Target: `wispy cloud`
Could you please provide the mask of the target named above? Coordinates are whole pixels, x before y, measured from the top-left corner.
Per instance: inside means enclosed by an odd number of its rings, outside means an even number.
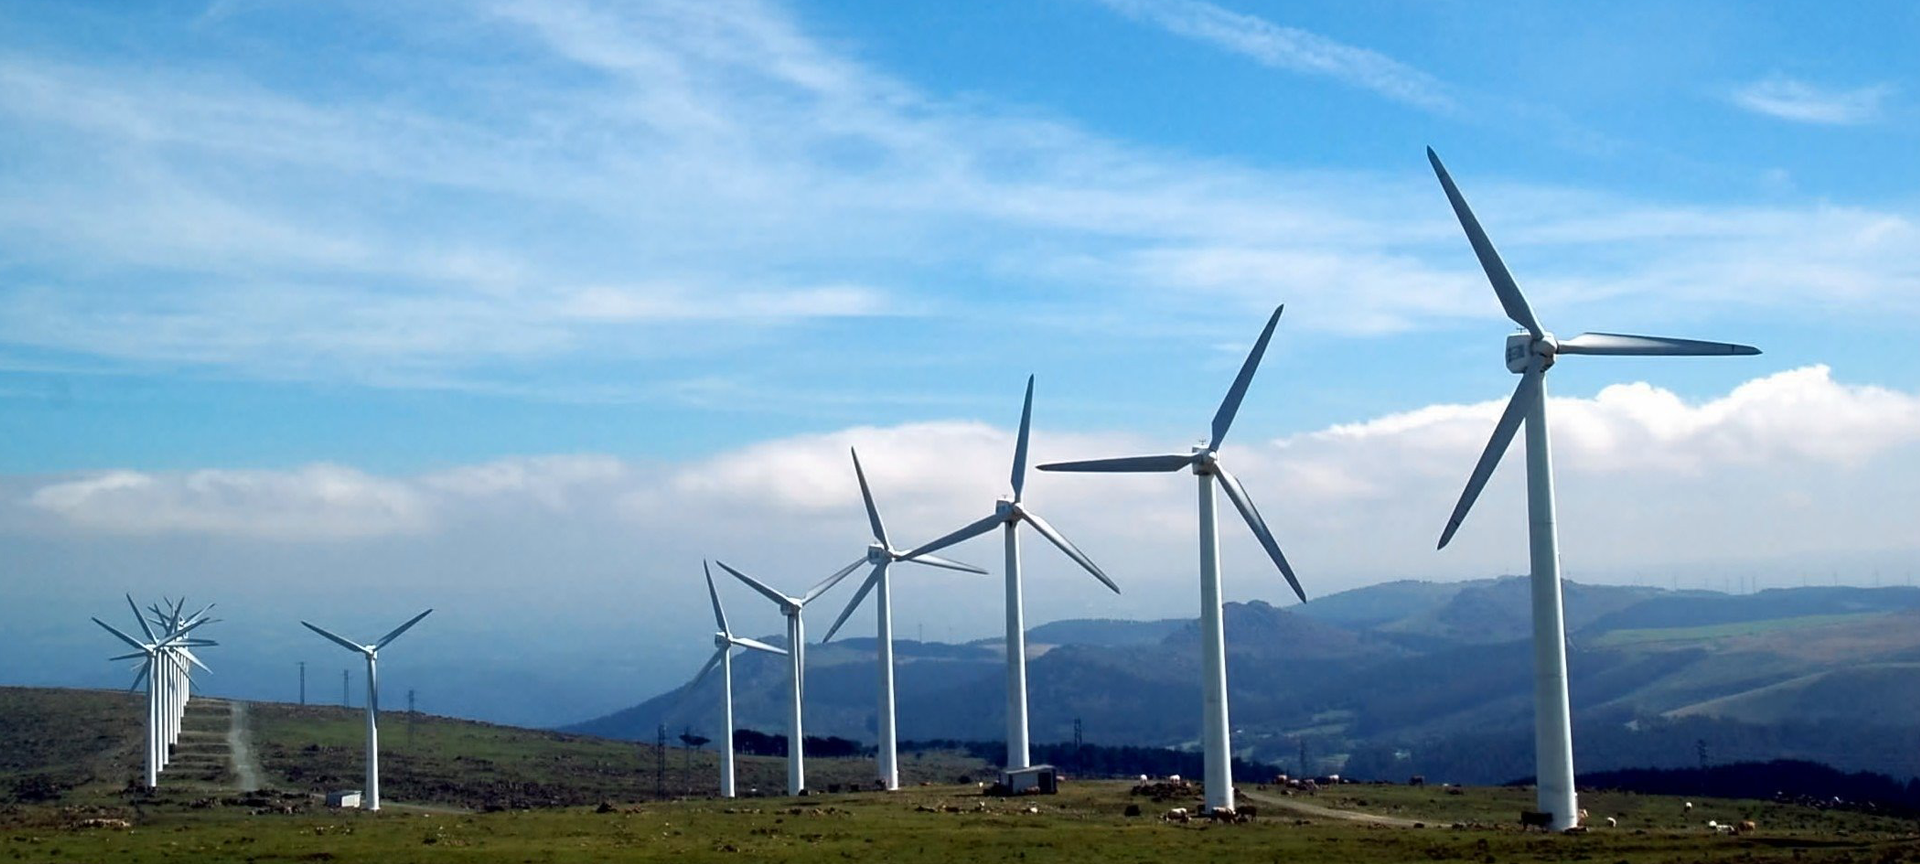
[[[1896,92],[1891,84],[1879,84],[1852,89],[1826,88],[1793,78],[1776,75],[1741,86],[1732,93],[1734,103],[1750,111],[1796,122],[1833,125],[1858,125],[1878,120],[1882,113],[1882,103]]]
[[[1427,110],[1448,111],[1456,107],[1444,84],[1432,76],[1374,50],[1348,45],[1305,30],[1279,25],[1260,17],[1239,13],[1199,0],[1097,0],[1103,4],[1134,19],[1151,23],[1175,34],[1240,54],[1273,68],[1324,76]]]

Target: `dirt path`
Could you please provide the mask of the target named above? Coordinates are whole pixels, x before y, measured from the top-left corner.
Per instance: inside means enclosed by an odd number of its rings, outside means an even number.
[[[231,761],[236,777],[236,786],[240,792],[251,792],[262,788],[260,778],[262,771],[251,749],[248,719],[248,703],[234,699],[230,704],[230,727],[227,734],[227,742]]]
[[[1292,796],[1281,796],[1252,792],[1241,791],[1239,796],[1256,801],[1263,805],[1269,805],[1305,815],[1396,827],[1411,828],[1419,824],[1416,820],[1378,815],[1359,811],[1343,810],[1308,803]]]

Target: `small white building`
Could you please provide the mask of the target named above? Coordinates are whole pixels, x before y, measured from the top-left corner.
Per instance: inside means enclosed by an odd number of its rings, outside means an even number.
[[[1057,770],[1052,765],[1035,765],[1029,767],[1001,772],[1000,782],[1014,795],[1027,794],[1056,794],[1058,781]]]
[[[343,790],[329,793],[326,799],[327,806],[341,808],[357,808],[361,806],[362,800],[362,790]]]

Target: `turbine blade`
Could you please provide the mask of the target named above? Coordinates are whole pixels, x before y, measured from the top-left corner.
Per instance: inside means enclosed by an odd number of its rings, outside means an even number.
[[[716,559],[715,563],[753,589],[767,597],[784,608],[791,603],[792,599]]]
[[[183,655],[193,666],[197,666],[211,675],[211,669],[208,667],[189,651],[184,651]]]
[[[1430,161],[1482,267],[1490,281],[1502,306],[1509,318],[1529,332],[1536,340],[1544,335],[1544,331],[1488,237],[1435,152],[1430,146],[1426,151]]]
[[[907,558],[903,556],[900,560],[947,569],[976,574],[987,574],[986,570],[976,566],[928,554],[924,554],[913,558]]]
[[[308,622],[302,621],[303,625],[326,638],[356,652],[365,654],[366,650],[365,646],[360,645],[329,631]]]
[[[1584,333],[1558,343],[1558,353],[1627,356],[1685,356],[1756,355],[1761,353],[1758,348],[1739,344],[1672,338],[1603,333]]]
[[[430,614],[434,610],[430,608],[410,619],[406,622],[387,634],[375,643],[374,651],[384,647]]]
[[[142,643],[125,633],[97,618],[91,618],[97,624],[131,646],[145,653],[151,651],[153,647],[151,644]]]
[[[716,650],[691,681],[685,688],[689,692],[696,688],[709,673],[720,664],[726,652],[732,649],[729,647],[723,647]]]
[[[1034,390],[1035,376],[1030,374],[1026,389],[1021,420],[1018,433],[1015,456],[1011,474],[1013,499],[1016,503],[1022,499],[1028,454],[1032,403]]]
[[[1069,557],[1116,594],[1121,593],[1119,587],[1086,555],[1037,514],[1029,510],[1022,509],[1021,513],[1032,527]]]
[[[838,630],[849,618],[869,593],[879,582],[886,570],[887,564],[883,562],[875,565],[869,577],[864,582],[840,615],[822,638],[822,643],[829,641]]]
[[[142,651],[107,658],[109,662],[116,662],[137,659],[143,659],[147,656],[146,652]]]
[[[728,637],[732,644],[750,649],[784,656],[788,654],[787,650],[756,640],[744,637]]]
[[[1194,454],[1168,454],[1164,455],[1143,456],[1051,463],[1036,466],[1043,471],[1117,473],[1152,472],[1169,472],[1178,470],[1194,463]]]
[[[152,664],[150,657],[136,673],[133,681],[128,688],[128,692],[135,692],[147,678]]]
[[[1445,547],[1459,527],[1510,444],[1531,405],[1532,377],[1543,373],[1531,369],[1525,373],[1498,422],[1486,447],[1479,459],[1439,541],[1438,548]]]
[[[874,537],[883,546],[890,547],[881,518],[878,513],[860,462],[857,455],[857,450],[850,449],[855,469],[866,510]]]
[[[156,637],[148,622],[129,593],[125,595],[128,603],[147,638],[149,643],[157,641]]]
[[[835,586],[849,574],[867,561],[866,557],[862,556],[834,573],[810,589],[801,599],[802,605],[810,602]]]
[[[976,521],[939,538],[908,551],[902,555],[902,559],[912,559],[983,534],[1006,521],[997,513]]]
[[[1291,567],[1287,561],[1273,536],[1242,485],[1234,476],[1216,464],[1214,471],[1221,481],[1221,485],[1260,543],[1301,601],[1306,603],[1307,597]]]
[[[1276,308],[1253,347],[1217,411],[1212,423],[1209,450],[1217,450],[1221,444],[1238,411],[1253,377],[1284,309],[1284,304]]]
[[[731,634],[721,603],[718,598],[716,589],[712,579],[710,566],[703,560],[703,568],[713,610],[716,617],[716,622],[721,632]]]

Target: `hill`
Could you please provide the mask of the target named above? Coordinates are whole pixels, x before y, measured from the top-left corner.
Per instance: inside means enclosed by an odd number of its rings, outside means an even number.
[[[1777,588],[1751,595],[1566,583],[1577,754],[1583,769],[1694,765],[1700,740],[1728,759],[1808,758],[1847,769],[1920,776],[1920,748],[1897,746],[1898,735],[1920,735],[1920,670],[1920,589]],[[1387,582],[1284,609],[1258,602],[1226,606],[1232,709],[1239,757],[1295,765],[1304,747],[1312,773],[1360,767],[1394,777],[1411,770],[1468,783],[1500,783],[1531,773],[1529,762],[1481,758],[1475,747],[1530,754],[1532,687],[1528,582],[1522,577],[1458,583]],[[1038,742],[1069,740],[1077,721],[1086,741],[1118,745],[1195,747],[1199,713],[1197,623],[1170,619],[1150,622],[1059,622],[1034,629],[1055,641],[1029,664],[1033,738]],[[897,643],[901,734],[916,739],[995,740],[1003,734],[1003,665],[997,641],[954,647]],[[807,703],[809,731],[871,741],[875,707],[870,639],[810,648]],[[718,684],[706,681],[695,692],[667,694],[569,729],[612,737],[645,738],[658,725],[710,725]],[[780,662],[744,656],[737,668],[743,723],[778,729],[786,698]]]

